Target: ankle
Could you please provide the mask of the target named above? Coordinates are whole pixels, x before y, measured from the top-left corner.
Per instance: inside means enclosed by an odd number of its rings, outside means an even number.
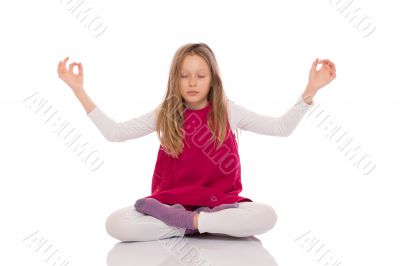
[[[197,211],[194,216],[193,223],[193,224],[196,229],[198,229],[198,220],[199,214]]]

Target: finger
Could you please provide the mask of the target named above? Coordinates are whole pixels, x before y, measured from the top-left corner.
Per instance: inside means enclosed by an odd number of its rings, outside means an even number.
[[[332,80],[336,78],[336,72],[335,72],[331,70],[329,71],[330,77]]]
[[[69,57],[66,57],[63,61],[64,68],[66,65],[67,60],[68,62]]]
[[[324,59],[322,63],[323,63],[323,65],[328,67],[332,69],[333,70],[334,70],[333,65],[331,61],[327,59]]]
[[[62,61],[61,60],[58,64],[58,67],[57,72],[60,77],[63,73],[62,65]]]
[[[64,74],[65,72],[65,68],[63,66],[63,61],[60,61],[58,67],[58,71],[60,75]]]
[[[83,75],[83,68],[81,62],[79,62],[78,67],[78,69],[79,73],[77,74],[82,75]]]
[[[324,60],[329,67],[331,67],[333,71],[336,71],[336,68],[334,64],[331,60],[327,59],[325,60]]]
[[[336,72],[332,70],[334,69],[327,64],[326,64],[322,67],[327,71],[329,72],[327,73],[333,73]]]
[[[322,59],[324,60],[320,60],[320,63],[324,65],[327,65],[328,63],[326,59]]]
[[[66,66],[66,62],[68,61],[69,57],[67,57],[63,60],[62,69],[63,71],[67,71]]]
[[[68,71],[72,73],[73,73],[73,67],[78,64],[75,62],[69,64],[69,68]]]
[[[311,70],[316,70],[317,64],[318,66],[318,61],[319,61],[317,57],[313,62],[310,70],[313,71]]]
[[[322,59],[320,60],[319,60],[318,64],[322,65],[321,68],[325,66],[327,66],[327,62],[326,59]]]
[[[324,69],[326,69],[327,65],[326,60],[325,59],[321,59],[321,61],[320,59],[318,65],[322,65],[321,66],[319,69],[319,70]]]
[[[331,66],[336,73],[336,67],[334,63],[332,61],[328,60]]]

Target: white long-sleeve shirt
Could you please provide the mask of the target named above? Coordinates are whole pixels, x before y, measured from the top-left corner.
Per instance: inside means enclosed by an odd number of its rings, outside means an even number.
[[[282,116],[276,117],[260,114],[252,111],[228,99],[227,105],[229,124],[233,132],[238,128],[246,131],[250,131],[255,133],[273,136],[289,136],[294,130],[303,117],[305,113],[315,105],[315,101],[310,104],[305,103],[302,97],[299,97],[294,105]],[[156,131],[156,117],[157,107],[150,111],[142,115],[123,122],[116,122],[106,114],[97,106],[87,115],[107,140],[113,142],[120,142],[141,137]]]

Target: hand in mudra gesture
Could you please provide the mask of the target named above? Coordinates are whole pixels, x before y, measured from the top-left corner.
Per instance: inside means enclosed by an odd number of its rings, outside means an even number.
[[[83,89],[83,82],[84,78],[83,69],[81,62],[78,63],[74,62],[70,64],[69,65],[68,69],[67,70],[66,63],[70,57],[66,57],[64,60],[59,62],[58,67],[58,77],[63,80],[66,84],[70,86],[74,93],[78,92]],[[78,74],[75,74],[72,69],[76,66],[78,66]]]
[[[319,60],[318,57],[313,63],[310,70],[309,74],[308,87],[314,90],[310,93],[314,94],[321,88],[329,83],[336,78],[336,69],[335,64],[328,59]],[[322,67],[318,70],[316,70],[318,64],[322,64]]]

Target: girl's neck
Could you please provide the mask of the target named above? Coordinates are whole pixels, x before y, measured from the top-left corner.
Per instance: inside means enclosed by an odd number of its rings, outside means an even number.
[[[190,105],[186,104],[188,110],[193,111],[200,111],[205,109],[210,106],[210,102],[208,101],[207,101],[197,106]]]

